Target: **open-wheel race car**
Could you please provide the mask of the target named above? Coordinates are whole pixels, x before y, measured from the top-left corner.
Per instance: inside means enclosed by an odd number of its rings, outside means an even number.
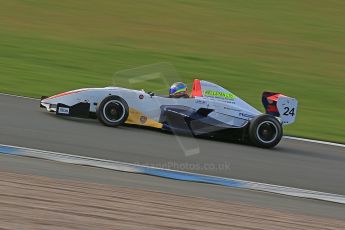
[[[229,91],[218,85],[207,81],[195,79],[193,85],[191,94],[189,98],[171,98],[167,96],[154,95],[154,93],[118,87],[92,88],[77,89],[49,97],[42,97],[40,105],[50,111],[62,116],[67,116],[85,118],[96,118],[106,126],[116,127],[125,124],[132,124],[152,127],[169,131],[177,134],[190,133],[194,136],[239,140],[245,142],[249,142],[257,146],[267,148],[273,147],[279,143],[283,134],[283,125],[294,123],[297,110],[297,100],[279,93],[263,92],[262,100],[266,113],[262,113]]]

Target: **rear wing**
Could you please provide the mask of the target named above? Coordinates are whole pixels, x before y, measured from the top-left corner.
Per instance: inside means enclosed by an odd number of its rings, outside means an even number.
[[[283,125],[286,125],[291,124],[295,121],[297,110],[298,105],[298,101],[294,98],[289,97],[284,95],[280,93],[266,92],[264,92],[262,96],[262,101],[264,108],[265,106],[266,113],[280,118]]]

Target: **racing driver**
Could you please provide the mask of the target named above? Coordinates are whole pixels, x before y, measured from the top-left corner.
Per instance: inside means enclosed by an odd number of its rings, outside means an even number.
[[[175,82],[170,88],[169,93],[169,97],[172,98],[189,98],[188,93],[187,85],[182,82]]]

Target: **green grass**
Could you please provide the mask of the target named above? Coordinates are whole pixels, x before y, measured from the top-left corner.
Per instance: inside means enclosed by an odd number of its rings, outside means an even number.
[[[296,123],[286,128],[286,134],[345,143],[345,1],[301,0],[280,1],[274,0],[220,0],[216,1],[190,0],[147,0],[143,1],[83,0],[74,1],[26,0],[1,0],[0,15],[0,92],[10,93],[38,97],[81,87],[107,86],[112,83],[116,71],[159,62],[168,62],[174,65],[183,79],[190,82],[194,76],[219,83],[258,108],[262,108],[260,99],[263,90],[279,91],[299,99],[299,109]]]

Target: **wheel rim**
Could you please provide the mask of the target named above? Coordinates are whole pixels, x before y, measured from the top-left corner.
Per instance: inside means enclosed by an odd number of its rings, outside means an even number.
[[[116,100],[110,100],[105,104],[103,108],[103,112],[104,118],[108,121],[112,123],[115,123],[120,121],[124,118],[125,114],[125,107],[120,101]]]
[[[278,129],[276,125],[271,121],[265,121],[261,123],[258,126],[256,131],[257,137],[261,142],[266,143],[271,143],[276,140],[276,139],[278,135]]]

